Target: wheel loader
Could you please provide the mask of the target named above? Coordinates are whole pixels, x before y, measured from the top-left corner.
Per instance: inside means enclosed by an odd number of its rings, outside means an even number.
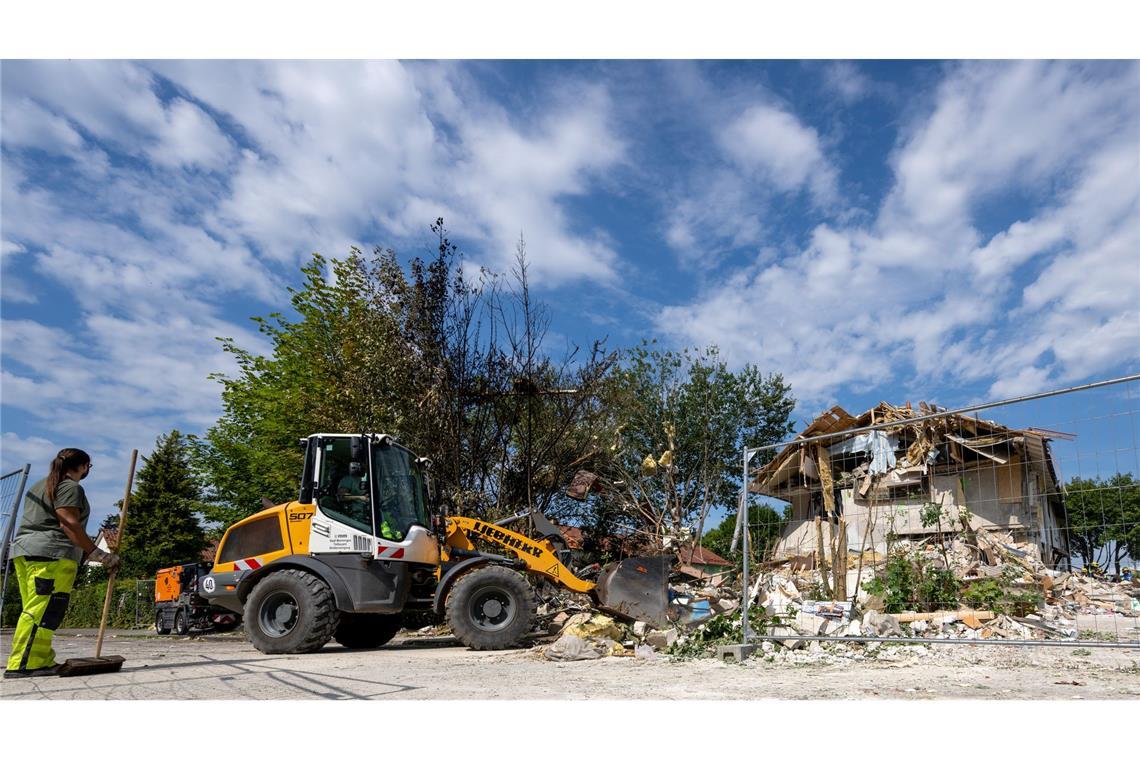
[[[660,626],[667,622],[667,579],[672,557],[633,557],[600,569],[595,580],[577,576],[567,565],[570,555],[558,530],[538,514],[529,515],[540,534],[533,538],[504,526],[470,517],[433,514],[434,491],[427,462],[386,434],[314,434],[302,440],[304,463],[299,498],[265,509],[228,527],[219,545],[212,571],[201,579],[199,593],[213,604],[242,614],[250,642],[264,654],[315,652],[331,640],[352,649],[378,648],[400,631],[405,611],[429,609],[445,617],[457,639],[472,649],[502,649],[517,645],[530,631],[536,619],[536,586],[544,582],[591,596],[594,605],[623,619],[642,620]]]

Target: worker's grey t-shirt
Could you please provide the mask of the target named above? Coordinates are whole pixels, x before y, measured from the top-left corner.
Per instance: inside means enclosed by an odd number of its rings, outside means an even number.
[[[63,478],[56,488],[54,506],[48,504],[44,497],[46,478],[32,485],[26,494],[23,515],[12,545],[12,556],[40,556],[61,559],[69,558],[78,562],[82,560],[83,550],[72,542],[63,530],[53,508],[67,507],[78,508],[82,529],[85,533],[90,513],[90,506],[84,491],[78,482],[69,478]]]

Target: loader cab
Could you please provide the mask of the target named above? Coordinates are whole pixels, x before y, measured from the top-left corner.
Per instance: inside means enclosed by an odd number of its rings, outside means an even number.
[[[403,541],[412,527],[417,525],[427,528],[431,523],[428,505],[429,478],[425,461],[387,435],[331,435],[323,434],[304,439],[305,463],[302,487],[299,502],[316,504],[327,517],[356,530],[391,541]]]

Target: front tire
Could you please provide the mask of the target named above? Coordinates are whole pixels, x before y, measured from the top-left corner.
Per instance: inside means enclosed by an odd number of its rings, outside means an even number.
[[[336,642],[349,649],[375,649],[387,643],[402,629],[403,618],[402,614],[356,614],[342,613],[340,622],[333,637]]]
[[[176,635],[183,636],[188,635],[190,631],[187,616],[184,610],[179,609],[175,614],[174,625],[174,632]]]
[[[255,648],[267,654],[306,653],[318,650],[331,639],[338,626],[341,614],[336,605],[332,590],[324,581],[314,575],[297,569],[290,568],[273,572],[258,582],[246,599],[243,617],[247,633]]]
[[[168,635],[172,630],[164,625],[164,615],[162,611],[158,609],[155,616],[155,626],[156,632],[160,635]]]
[[[536,601],[534,590],[518,572],[502,566],[490,565],[477,568],[462,576],[455,584],[447,599],[447,620],[453,632],[462,643],[474,650],[506,649],[517,645],[533,627],[536,614]]]

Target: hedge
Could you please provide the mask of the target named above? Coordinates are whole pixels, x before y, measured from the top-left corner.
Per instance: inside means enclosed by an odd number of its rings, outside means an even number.
[[[147,586],[138,587],[134,579],[116,580],[108,621],[108,628],[134,628],[136,624],[136,613],[140,627],[152,626],[154,603]],[[99,627],[107,586],[106,582],[83,584],[73,590],[62,628],[95,628]],[[21,609],[21,605],[15,578],[11,577],[4,597],[2,626],[7,627],[15,626]],[[140,589],[143,597],[136,599],[136,594]]]

